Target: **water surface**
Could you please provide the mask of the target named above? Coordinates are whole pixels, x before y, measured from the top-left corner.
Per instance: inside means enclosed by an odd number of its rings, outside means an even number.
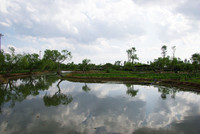
[[[101,84],[95,83],[77,83],[66,81],[60,81],[55,75],[42,75],[40,76],[34,76],[13,80],[6,85],[1,85],[0,94],[0,134],[6,134],[17,133],[24,134],[31,133],[35,134],[39,133],[58,134],[69,133],[102,134],[106,133],[113,134],[124,133],[122,134],[137,133],[167,133],[198,134],[200,131],[200,95],[194,92],[182,91],[176,88],[171,88],[160,86],[147,86],[126,84],[108,83]]]

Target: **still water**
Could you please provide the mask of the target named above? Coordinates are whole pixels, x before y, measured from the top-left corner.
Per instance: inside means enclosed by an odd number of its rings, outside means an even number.
[[[75,133],[96,134],[117,134],[121,133],[125,134],[150,133],[162,133],[167,134],[171,133],[192,134],[198,134],[200,131],[200,94],[194,92],[182,91],[176,88],[169,88],[161,86],[149,86],[125,84],[113,83],[106,83],[102,84],[94,83],[82,83],[65,81],[61,81],[54,75],[48,75],[34,76],[13,80],[12,80],[6,85],[1,85],[0,94],[0,134],[13,134],[17,133],[22,134],[46,134],[71,134]]]

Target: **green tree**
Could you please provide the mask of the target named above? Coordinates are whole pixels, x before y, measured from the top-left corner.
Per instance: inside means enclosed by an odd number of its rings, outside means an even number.
[[[113,65],[111,63],[107,63],[103,65],[102,66],[103,70],[106,70],[107,74],[108,73],[113,69]]]
[[[72,57],[71,52],[70,52],[67,50],[62,50],[61,53],[57,50],[47,50],[49,49],[45,50],[43,58],[43,60],[47,61],[51,61],[55,63],[57,66],[57,74],[61,76],[62,77],[63,77],[60,71],[60,64],[66,60],[70,60]]]
[[[130,62],[126,62],[124,65],[124,70],[131,71],[134,69],[134,65]]]
[[[21,54],[17,54],[16,56],[15,51],[15,49],[13,47],[9,47],[9,52],[11,53],[5,53],[4,57],[5,55],[5,65],[6,71],[8,74],[14,70],[15,69],[16,70],[18,68],[19,64],[18,64],[20,61],[22,57],[22,55]]]
[[[192,55],[191,59],[192,63],[200,64],[200,54],[198,53],[196,53]]]
[[[29,68],[29,64],[28,60],[26,56],[26,54],[22,55],[22,57],[19,63],[19,67],[21,70],[25,70]]]
[[[170,69],[176,73],[178,73],[176,72],[180,70],[179,63],[179,62],[177,58],[173,58],[170,62],[169,67]]]
[[[0,56],[0,71],[3,71],[4,67],[5,61],[4,51],[2,50],[1,49]]]
[[[139,58],[137,56],[135,47],[133,47],[131,48],[126,51],[128,55],[128,62],[130,62],[134,63],[135,60],[139,60]]]
[[[78,65],[76,64],[73,63],[75,62],[70,62],[72,63],[68,63],[66,66],[67,69],[70,70],[74,70],[78,69]]]
[[[81,64],[80,65],[80,70],[82,71],[86,71],[90,70],[90,61],[92,60],[88,59],[83,59]]]
[[[39,60],[40,60],[39,57],[39,55],[35,53],[31,54],[27,54],[26,57],[26,58],[28,62],[29,73],[30,72],[31,72],[35,69],[37,68]]]

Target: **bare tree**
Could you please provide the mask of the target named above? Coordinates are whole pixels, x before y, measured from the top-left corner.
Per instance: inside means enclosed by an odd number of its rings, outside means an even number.
[[[176,46],[173,46],[172,49],[173,53],[172,51],[173,56],[173,60],[175,57]]]
[[[165,45],[164,44],[161,48],[162,53],[161,51],[161,53],[164,59],[166,57],[167,51],[167,46]]]

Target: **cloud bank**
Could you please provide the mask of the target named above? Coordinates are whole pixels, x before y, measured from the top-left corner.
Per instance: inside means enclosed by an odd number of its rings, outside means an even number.
[[[89,58],[94,63],[104,63],[109,62],[113,63],[117,60],[127,60],[126,50],[132,47],[136,47],[140,62],[146,62],[154,59],[160,56],[160,49],[162,45],[168,45],[168,54],[171,55],[171,47],[175,45],[177,46],[177,51],[176,55],[182,59],[187,58],[189,59],[192,54],[200,50],[199,39],[200,32],[197,30],[200,26],[200,19],[199,10],[200,0],[179,0],[181,1],[165,0],[161,1],[157,0],[129,0],[125,1],[119,0],[112,0],[108,1],[104,0],[100,1],[96,0],[61,0],[57,1],[53,0],[37,0],[33,1],[21,0],[1,0],[0,11],[0,32],[5,35],[2,41],[3,49],[6,49],[10,44],[18,48],[22,51],[28,48],[34,49],[34,52],[44,51],[46,49],[67,49],[73,53],[73,60],[77,63],[82,61],[85,58]]]

